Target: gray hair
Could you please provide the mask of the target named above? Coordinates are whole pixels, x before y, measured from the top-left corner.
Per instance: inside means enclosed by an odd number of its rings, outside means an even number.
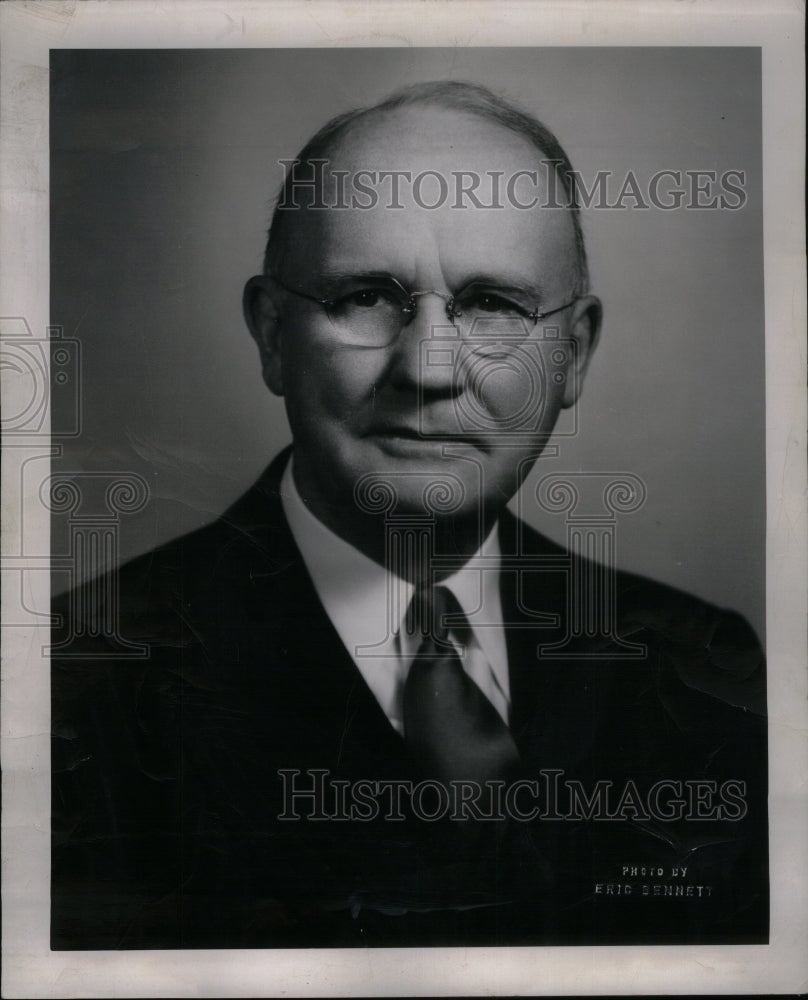
[[[325,159],[351,126],[368,116],[413,106],[431,106],[470,113],[508,129],[528,140],[554,168],[566,198],[565,207],[570,211],[574,229],[576,264],[576,294],[584,294],[588,287],[588,264],[577,200],[575,175],[569,158],[554,134],[536,118],[484,87],[476,84],[446,80],[419,83],[399,90],[375,105],[346,112],[331,119],[307,143],[295,159],[307,166],[311,161]],[[279,211],[279,206],[285,203],[294,171],[288,171],[277,198],[269,230],[264,261],[264,273],[271,273],[282,243],[285,212]]]

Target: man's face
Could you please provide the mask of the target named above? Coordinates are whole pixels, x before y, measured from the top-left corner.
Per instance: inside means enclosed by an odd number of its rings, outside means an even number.
[[[497,125],[464,113],[421,107],[375,116],[351,130],[331,157],[329,169],[347,171],[349,180],[359,171],[435,171],[447,179],[451,194],[435,209],[421,207],[439,200],[438,181],[425,182],[415,200],[412,186],[402,182],[398,208],[391,207],[390,182],[380,186],[376,208],[307,210],[291,220],[277,276],[286,284],[324,300],[358,288],[370,289],[352,300],[352,314],[371,307],[393,278],[409,292],[441,293],[416,296],[417,312],[389,343],[359,344],[321,305],[264,281],[248,309],[248,320],[260,346],[268,386],[284,396],[294,439],[295,480],[302,497],[333,528],[356,515],[355,487],[368,474],[387,481],[396,493],[398,512],[424,513],[424,492],[429,483],[445,482],[460,500],[453,514],[476,514],[482,498],[488,514],[498,511],[510,498],[552,429],[561,408],[572,403],[596,335],[599,311],[596,299],[579,299],[544,322],[507,323],[493,290],[504,289],[519,302],[546,312],[575,299],[575,243],[571,216],[565,209],[521,209],[503,196],[497,208],[457,207],[453,176],[462,169],[489,178],[491,171],[502,171],[502,185],[519,170],[539,171],[540,185],[529,192],[544,197],[544,170],[539,152],[525,139]],[[462,338],[450,324],[443,296],[457,295],[471,286],[466,314],[484,318]],[[527,187],[516,187],[517,198],[527,201]],[[553,325],[558,339],[542,334]]]

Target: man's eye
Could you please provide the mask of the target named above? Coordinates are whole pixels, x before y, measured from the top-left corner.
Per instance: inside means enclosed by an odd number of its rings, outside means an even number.
[[[463,306],[469,311],[492,314],[523,315],[525,310],[515,303],[495,293],[485,292],[478,292]]]
[[[347,307],[372,308],[380,304],[387,305],[391,303],[391,297],[383,289],[370,288],[366,289],[361,289],[351,293],[340,300],[341,304]]]

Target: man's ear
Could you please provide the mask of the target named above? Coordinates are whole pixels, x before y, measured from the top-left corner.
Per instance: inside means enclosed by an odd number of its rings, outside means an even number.
[[[273,394],[280,396],[284,394],[281,358],[281,319],[278,304],[279,296],[277,288],[269,277],[261,275],[250,278],[245,287],[243,295],[243,312],[248,327],[258,346],[262,367],[262,372],[265,383]]]
[[[562,404],[564,408],[572,406],[579,397],[587,368],[598,341],[602,316],[602,307],[599,299],[591,295],[585,295],[576,300],[572,308],[570,327],[570,334],[575,344],[575,355],[568,369]]]

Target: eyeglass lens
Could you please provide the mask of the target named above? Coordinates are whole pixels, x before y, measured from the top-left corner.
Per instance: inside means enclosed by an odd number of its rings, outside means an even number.
[[[496,337],[523,338],[528,336],[535,323],[527,304],[520,304],[493,290],[471,288],[452,298],[437,292],[419,292],[411,294],[391,288],[364,288],[338,297],[327,304],[326,311],[337,335],[346,342],[374,346],[387,346],[397,338],[404,327],[410,323],[421,306],[421,299],[427,294],[436,294],[445,299],[447,321],[456,327],[462,337]]]

